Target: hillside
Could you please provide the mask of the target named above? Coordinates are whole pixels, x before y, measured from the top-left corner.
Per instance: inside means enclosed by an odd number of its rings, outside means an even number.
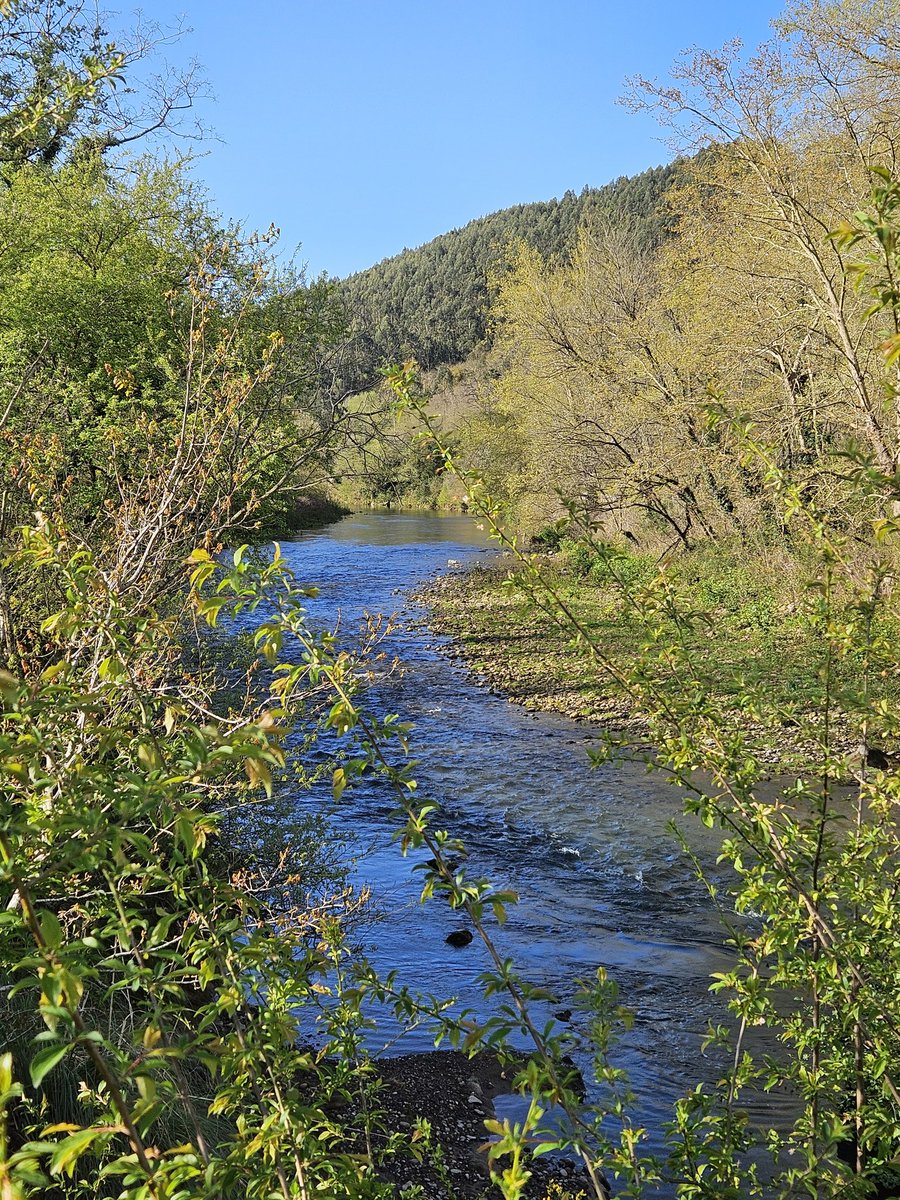
[[[376,380],[380,365],[415,357],[425,370],[464,359],[485,339],[489,273],[501,265],[508,245],[522,239],[550,259],[563,259],[577,228],[588,219],[630,224],[645,245],[657,242],[666,228],[666,212],[662,197],[679,170],[678,162],[617,180],[601,188],[586,188],[579,194],[569,191],[561,199],[520,205],[472,221],[464,227],[442,235],[417,249],[407,250],[341,282],[340,289],[351,331],[335,384],[341,392],[364,390]]]

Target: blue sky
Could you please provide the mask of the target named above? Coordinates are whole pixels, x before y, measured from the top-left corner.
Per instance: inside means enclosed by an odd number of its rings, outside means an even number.
[[[193,168],[219,211],[254,228],[281,227],[283,248],[295,248],[311,274],[345,275],[497,209],[593,187],[672,157],[651,117],[633,115],[616,103],[628,74],[663,75],[679,52],[692,46],[715,47],[734,35],[755,46],[782,5],[758,0],[741,3],[609,3],[605,0],[458,0],[453,4],[406,0],[297,0],[292,4],[273,0],[154,0],[146,14],[166,25],[182,17],[192,30],[168,55],[173,62],[195,56],[203,66],[215,98],[202,104],[202,116],[217,136]]]

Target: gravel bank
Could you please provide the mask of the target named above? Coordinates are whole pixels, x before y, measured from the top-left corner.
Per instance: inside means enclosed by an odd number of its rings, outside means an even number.
[[[412,1136],[417,1119],[424,1118],[431,1124],[433,1144],[440,1147],[438,1154],[426,1149],[421,1162],[406,1156],[394,1158],[382,1175],[396,1186],[398,1196],[416,1196],[416,1185],[428,1200],[473,1200],[501,1195],[491,1183],[487,1163],[488,1134],[483,1121],[494,1116],[494,1098],[510,1092],[510,1081],[494,1054],[480,1052],[471,1059],[456,1051],[439,1050],[380,1060],[377,1065],[384,1086],[378,1094],[389,1130]],[[534,1200],[546,1198],[551,1181],[557,1181],[574,1199],[585,1186],[577,1165],[558,1158],[544,1157],[535,1161],[526,1195]]]

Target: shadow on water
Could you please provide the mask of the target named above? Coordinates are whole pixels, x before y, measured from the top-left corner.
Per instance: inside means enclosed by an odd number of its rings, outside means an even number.
[[[708,1020],[725,1017],[708,992],[709,975],[727,965],[721,921],[666,824],[681,815],[680,793],[639,761],[589,770],[586,751],[592,740],[590,727],[556,715],[530,713],[478,687],[458,665],[438,653],[439,642],[415,621],[401,620],[387,647],[406,669],[373,684],[366,702],[379,713],[396,712],[412,723],[419,795],[441,802],[444,824],[468,845],[468,870],[514,888],[521,898],[505,927],[493,930],[502,955],[512,957],[534,983],[551,989],[559,1000],[536,1010],[540,1025],[560,1008],[570,1008],[577,979],[591,979],[602,965],[620,986],[622,1002],[636,1013],[635,1027],[621,1045],[616,1064],[627,1069],[640,1102],[636,1118],[652,1132],[652,1148],[661,1148],[661,1123],[670,1116],[671,1102],[691,1084],[716,1078],[722,1064],[700,1052]],[[355,515],[282,546],[299,579],[322,589],[309,606],[312,620],[352,630],[366,612],[418,617],[403,595],[436,573],[496,552],[471,518],[429,514],[368,513]],[[333,818],[371,849],[357,867],[357,882],[370,882],[386,918],[366,930],[367,952],[380,971],[396,968],[403,984],[456,999],[459,1007],[488,1015],[477,978],[490,964],[478,940],[458,951],[445,943],[446,935],[465,922],[440,901],[418,904],[421,877],[395,847],[391,795],[376,781],[347,790]],[[424,1027],[395,1040],[397,1031],[385,1019],[371,1045],[399,1052],[430,1049],[433,1038]],[[715,836],[691,824],[690,841],[715,876]],[[576,1010],[568,1027],[577,1034],[582,1020]],[[322,803],[315,795],[297,803]]]

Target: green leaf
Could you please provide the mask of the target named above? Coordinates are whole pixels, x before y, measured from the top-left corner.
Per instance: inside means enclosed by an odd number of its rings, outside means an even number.
[[[271,795],[272,787],[272,777],[268,766],[261,760],[249,757],[244,762],[245,771],[253,787],[262,786],[268,795]]]
[[[59,1174],[64,1171],[71,1176],[78,1159],[90,1146],[96,1139],[107,1134],[107,1130],[92,1128],[87,1128],[74,1133],[57,1144],[50,1160],[50,1174]]]
[[[17,697],[21,684],[13,675],[5,670],[0,670],[0,701],[7,705],[11,705]]]
[[[47,1074],[58,1064],[70,1049],[71,1043],[67,1043],[60,1045],[55,1045],[41,1051],[33,1058],[30,1064],[30,1076],[33,1087],[38,1087]]]
[[[348,780],[346,770],[342,767],[337,767],[333,774],[333,797],[335,801],[338,801],[346,788]]]
[[[40,923],[41,935],[45,944],[51,949],[58,949],[63,943],[63,932],[60,924],[54,913],[48,911],[41,914]]]

